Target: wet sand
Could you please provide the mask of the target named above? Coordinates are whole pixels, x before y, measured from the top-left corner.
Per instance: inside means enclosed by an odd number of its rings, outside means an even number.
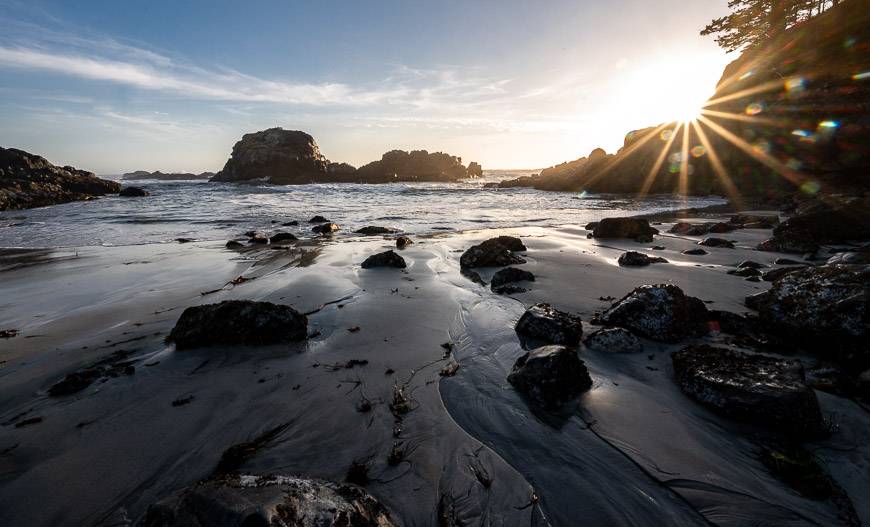
[[[18,329],[18,336],[0,341],[0,522],[9,525],[123,525],[140,518],[149,504],[212,473],[225,449],[286,424],[286,428],[242,467],[246,473],[272,473],[343,480],[353,461],[370,464],[368,491],[383,501],[402,525],[435,525],[439,503],[454,506],[464,525],[652,525],[749,524],[828,525],[841,523],[835,504],[804,499],[769,474],[756,456],[765,431],[721,419],[685,397],[674,384],[669,353],[681,347],[643,340],[644,353],[630,356],[580,351],[595,381],[592,389],[559,415],[544,413],[524,401],[506,381],[507,372],[523,351],[512,327],[526,306],[542,301],[589,319],[632,289],[644,283],[675,283],[713,308],[743,313],[743,297],[770,287],[725,273],[748,258],[769,265],[782,254],[751,250],[770,230],[740,230],[718,236],[737,241],[737,249],[710,248],[704,257],[680,254],[700,239],[662,234],[651,245],[619,240],[590,240],[581,225],[477,231],[420,238],[403,252],[408,269],[360,269],[365,256],[394,247],[391,239],[363,238],[237,253],[215,242],[22,252],[0,256],[0,329]],[[310,341],[294,345],[178,351],[164,341],[184,307],[230,299],[264,300],[291,305],[309,315]],[[831,437],[809,445],[849,495],[861,520],[870,520],[867,412],[847,399],[818,392],[822,409],[840,425]],[[520,236],[528,247],[524,266],[538,277],[526,293],[502,297],[460,275],[458,257],[470,245],[502,233]],[[106,378],[73,395],[51,398],[46,390],[70,372],[121,350],[128,352],[136,373]],[[667,258],[671,263],[619,268],[615,259],[627,248]],[[398,386],[410,397],[410,412],[399,416],[389,407]],[[442,378],[438,372],[457,360],[456,375]],[[239,275],[255,279],[221,288]],[[347,367],[352,359],[369,362]],[[494,270],[480,273],[487,282]],[[452,354],[441,346],[453,342]]]

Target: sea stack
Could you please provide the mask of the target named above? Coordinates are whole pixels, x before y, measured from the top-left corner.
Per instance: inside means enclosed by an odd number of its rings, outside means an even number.
[[[313,137],[305,132],[285,130],[279,127],[244,135],[233,147],[231,156],[222,170],[213,177],[211,181],[234,182],[252,180],[262,180],[276,184],[302,184],[322,180],[327,174],[329,162],[321,153]]]

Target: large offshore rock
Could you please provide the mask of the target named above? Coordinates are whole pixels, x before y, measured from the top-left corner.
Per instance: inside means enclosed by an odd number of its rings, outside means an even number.
[[[656,229],[651,227],[646,219],[626,217],[619,217],[615,218],[606,218],[601,220],[595,225],[592,233],[594,238],[602,239],[615,238],[625,238],[634,239],[640,241],[651,241],[653,236],[660,232]]]
[[[578,345],[582,336],[582,322],[580,317],[558,310],[545,303],[540,303],[528,308],[520,318],[515,327],[515,331],[520,335],[542,341],[547,343],[574,346]]]
[[[824,266],[800,268],[777,279],[769,290],[747,298],[747,306],[757,310],[761,321],[770,329],[798,342],[813,342],[817,354],[835,353],[839,350],[850,350],[858,352],[866,360],[870,360],[870,346],[866,345],[870,337],[870,317],[868,313],[868,291],[870,287],[870,265],[825,265]]]
[[[72,201],[87,200],[107,194],[117,193],[122,189],[119,183],[98,178],[93,173],[77,169],[70,166],[59,167],[52,164],[40,156],[16,149],[8,149],[0,147],[0,210],[14,210],[53,205]]]
[[[353,485],[282,476],[257,476],[236,474],[219,477],[194,484],[150,506],[140,524],[145,527],[391,527],[395,525],[388,511],[380,502],[360,488]]]
[[[514,254],[514,251],[524,251],[527,249],[519,238],[508,236],[500,236],[485,241],[466,250],[460,257],[460,266],[467,269],[481,267],[498,267],[525,263],[524,259]]]
[[[186,308],[167,339],[176,343],[177,350],[218,345],[266,345],[303,340],[307,338],[307,317],[289,306],[246,300],[230,300],[217,303]]]
[[[407,151],[393,150],[383,154],[381,159],[362,166],[357,169],[356,176],[359,180],[371,183],[381,183],[399,181],[454,181],[468,177],[468,171],[462,163],[461,158],[440,152],[428,152],[424,150]]]
[[[303,184],[323,180],[327,173],[328,161],[322,156],[316,143],[311,135],[301,131],[292,131],[279,128],[272,128],[262,131],[246,134],[233,147],[231,156],[222,170],[215,175],[211,180],[230,182],[252,180],[263,180],[277,184]]]
[[[593,323],[626,328],[637,334],[650,339],[663,342],[678,342],[688,337],[706,334],[708,330],[708,317],[706,305],[699,299],[685,295],[679,287],[669,284],[640,286],[618,301],[602,314],[594,319]]]
[[[574,349],[556,345],[538,347],[518,358],[507,380],[518,390],[540,405],[550,408],[558,407],[577,395],[589,389],[592,384],[587,368]]]
[[[720,413],[736,420],[761,424],[782,432],[811,436],[823,432],[823,419],[815,393],[805,382],[804,371],[799,361],[791,361],[704,345],[687,347],[671,355],[677,384],[685,394]]]

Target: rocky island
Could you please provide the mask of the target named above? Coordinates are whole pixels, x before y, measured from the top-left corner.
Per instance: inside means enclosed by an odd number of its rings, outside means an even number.
[[[215,172],[204,172],[196,174],[192,173],[166,173],[159,171],[150,172],[142,170],[126,173],[122,175],[121,179],[126,181],[143,180],[177,181],[194,180],[208,180],[215,176]]]
[[[350,183],[384,183],[404,181],[432,181],[451,182],[481,174],[480,165],[474,162],[467,169],[460,158],[439,152],[433,154],[423,150],[408,152],[396,150],[385,153],[380,160],[369,163],[357,169],[349,164],[331,162],[322,155],[313,137],[305,132],[273,128],[262,131],[246,134],[233,147],[231,156],[223,168],[210,181],[229,182],[262,181],[280,185],[341,182]]]

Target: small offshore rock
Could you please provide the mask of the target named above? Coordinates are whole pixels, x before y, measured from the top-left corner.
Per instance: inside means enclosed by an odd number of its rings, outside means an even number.
[[[383,267],[406,268],[406,261],[399,255],[392,250],[389,250],[384,252],[369,256],[362,264],[362,268],[366,269],[378,267]]]
[[[629,331],[623,328],[601,328],[588,335],[584,340],[585,346],[591,350],[612,353],[638,353],[642,351],[643,347],[639,339]]]
[[[634,251],[629,251],[622,254],[618,259],[618,264],[621,266],[646,266],[652,263],[669,263],[665,258],[657,257],[651,257],[642,253]]]
[[[130,186],[122,188],[119,192],[118,195],[122,197],[144,197],[151,196],[149,192],[140,187]]]
[[[705,250],[700,248],[696,248],[694,249],[690,249],[682,251],[682,254],[689,255],[706,255],[709,253]]]
[[[524,281],[535,281],[535,277],[533,273],[525,270],[513,267],[506,267],[496,272],[493,276],[490,283],[492,290],[509,283]]]
[[[708,332],[708,313],[704,302],[697,298],[685,295],[679,287],[670,284],[645,285],[635,289],[593,320],[593,323],[626,328],[637,334],[650,339],[663,342],[678,342],[690,336],[701,336]]]
[[[403,249],[409,245],[413,244],[414,243],[412,239],[406,236],[399,236],[396,240],[396,247],[399,249]]]
[[[186,308],[167,339],[176,343],[177,350],[220,345],[265,345],[304,340],[307,336],[307,317],[289,306],[246,300],[230,300],[217,303]]]
[[[399,230],[390,228],[378,226],[367,226],[357,230],[354,233],[366,235],[381,235],[395,233]]]
[[[324,217],[320,215],[317,215],[308,220],[309,223],[329,223],[330,221]]]
[[[340,229],[338,225],[334,223],[323,223],[325,224],[318,225],[312,228],[313,232],[325,235],[329,235]]]
[[[592,386],[592,381],[587,368],[574,349],[558,345],[551,345],[537,348],[523,355],[517,360],[508,376],[508,381],[518,390],[537,403],[548,408],[557,408]]]
[[[593,237],[598,239],[619,238],[626,238],[638,240],[652,240],[653,236],[659,233],[658,229],[651,227],[646,219],[636,218],[618,217],[616,218],[606,218],[599,221],[595,226],[593,230]]]
[[[698,242],[698,245],[709,247],[718,247],[729,248],[733,249],[735,246],[733,242],[720,238],[710,237]]]
[[[269,238],[269,242],[273,244],[290,242],[299,240],[296,236],[291,233],[284,232],[280,232],[275,234]]]
[[[296,220],[293,220],[282,223],[281,222],[281,226],[296,226],[300,223]]]
[[[193,484],[148,507],[142,525],[148,527],[260,526],[282,527],[395,527],[389,511],[373,497],[356,485],[274,475],[263,476],[228,474]]]
[[[814,391],[806,384],[803,369],[799,361],[791,361],[704,345],[686,347],[672,355],[676,382],[683,393],[718,412],[736,420],[751,422],[770,427],[785,433],[796,433],[803,436],[815,436],[823,431],[822,414]]]
[[[571,346],[578,345],[582,336],[582,322],[580,317],[556,309],[545,303],[540,303],[528,308],[520,318],[515,327],[515,331],[520,335],[552,344],[559,344]]]
[[[500,236],[485,241],[466,250],[460,257],[460,267],[465,268],[490,267],[500,267],[515,264],[519,264],[526,263],[524,259],[514,254],[514,251],[524,251],[527,249],[519,238],[508,236]]]

